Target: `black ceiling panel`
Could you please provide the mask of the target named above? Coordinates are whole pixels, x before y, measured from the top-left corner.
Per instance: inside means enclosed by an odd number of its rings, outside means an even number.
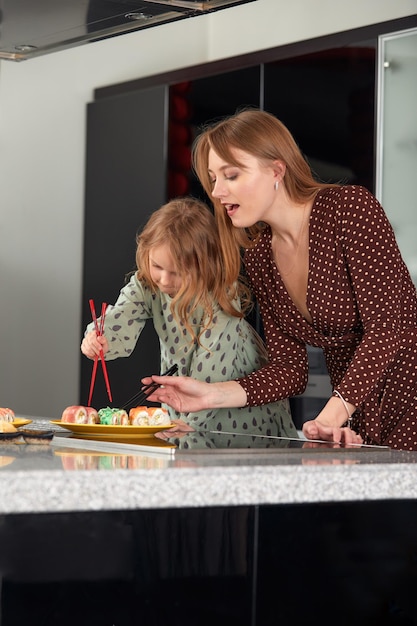
[[[0,59],[19,61],[71,47],[159,25],[181,19],[192,17],[257,0],[75,0],[0,0]]]

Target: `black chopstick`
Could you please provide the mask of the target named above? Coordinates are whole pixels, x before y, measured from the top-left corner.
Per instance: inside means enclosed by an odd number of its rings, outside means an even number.
[[[124,409],[133,404],[138,406],[152,393],[160,386],[154,382],[150,384],[143,387],[140,392],[137,393],[128,400],[121,408]],[[160,376],[168,376],[172,375],[178,371],[178,367],[176,363]]]

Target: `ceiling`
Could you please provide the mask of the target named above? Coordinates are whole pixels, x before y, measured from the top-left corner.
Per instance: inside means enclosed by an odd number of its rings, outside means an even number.
[[[138,30],[153,27],[181,19],[188,18],[239,5],[257,0],[64,0],[0,0],[0,59],[15,61],[21,61],[45,54]]]

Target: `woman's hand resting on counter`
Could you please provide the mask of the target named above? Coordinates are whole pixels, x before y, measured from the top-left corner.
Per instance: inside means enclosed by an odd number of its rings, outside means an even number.
[[[87,357],[93,360],[100,355],[100,350],[102,350],[104,355],[108,350],[109,348],[107,339],[104,335],[98,336],[94,330],[86,334],[81,344],[81,352]]]
[[[302,429],[304,436],[308,439],[313,439],[325,441],[332,441],[336,443],[347,444],[362,444],[363,442],[362,437],[350,428],[348,427],[340,427],[324,425],[317,419],[305,422]]]
[[[364,439],[349,427],[344,426],[346,420],[355,410],[355,406],[344,401],[340,402],[340,398],[332,396],[319,414],[316,419],[305,422],[302,429],[304,434],[307,439],[317,439],[325,441],[334,441],[335,443],[352,444],[362,444]],[[346,411],[349,411],[348,415]]]

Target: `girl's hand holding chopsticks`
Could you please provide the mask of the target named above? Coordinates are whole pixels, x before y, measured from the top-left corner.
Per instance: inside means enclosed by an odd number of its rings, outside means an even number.
[[[105,355],[109,348],[108,342],[105,335],[97,335],[96,331],[94,330],[86,334],[81,344],[81,350],[84,355],[89,358],[93,360],[100,355],[100,350],[102,350]]]
[[[104,357],[104,352],[99,340],[99,351],[94,358],[94,362],[90,386],[89,397],[87,406],[91,406],[91,402],[95,384],[98,362],[100,359],[106,386],[107,393],[110,403],[112,402],[112,397],[106,364]],[[98,321],[95,308],[94,301],[90,298],[89,303],[95,330],[97,340],[103,337],[104,329],[104,323],[107,305],[104,301],[102,305],[100,320],[100,325]]]

